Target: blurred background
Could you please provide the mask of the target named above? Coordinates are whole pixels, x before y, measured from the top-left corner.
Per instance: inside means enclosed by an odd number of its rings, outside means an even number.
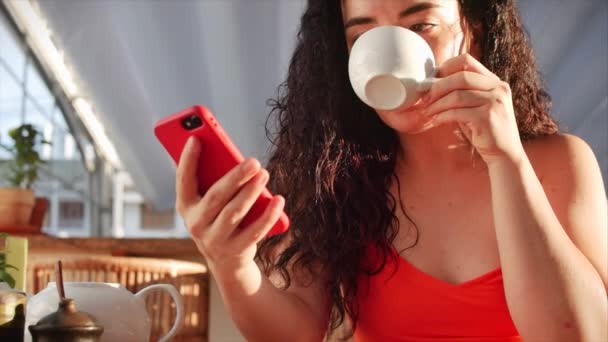
[[[178,0],[172,1],[82,0],[4,1],[0,15],[0,143],[7,143],[7,130],[23,122],[34,123],[53,144],[42,149],[42,157],[49,161],[35,189],[50,199],[49,213],[43,229],[48,233],[63,236],[185,236],[186,232],[174,210],[174,165],[153,135],[153,125],[158,119],[192,104],[200,103],[210,107],[243,153],[265,160],[269,144],[263,131],[268,109],[265,100],[275,96],[277,87],[284,78],[294,44],[299,18],[305,5],[305,0]],[[571,1],[563,0],[519,0],[519,7],[554,104],[554,114],[564,130],[583,137],[594,149],[606,180],[608,168],[607,105],[608,83],[608,21],[606,1],[598,0]],[[0,150],[0,158],[7,158],[6,152]]]
[[[40,250],[65,241],[64,251],[78,245],[84,250],[92,249],[114,255],[151,255],[152,251],[165,257],[201,261],[174,206],[174,164],[153,135],[154,124],[159,119],[193,104],[204,104],[212,110],[244,155],[267,160],[269,144],[264,128],[268,110],[266,100],[276,96],[278,86],[284,79],[306,0],[0,0],[0,144],[9,144],[8,130],[23,123],[32,123],[52,145],[44,145],[39,153],[46,162],[41,171],[41,179],[34,186],[37,196],[48,198],[48,212],[42,224],[42,233],[52,240],[29,238],[30,243]],[[598,158],[604,179],[608,179],[608,7],[606,0],[519,0],[518,4],[554,105],[553,112],[563,130],[580,136],[590,144]],[[239,336],[224,311],[216,288],[211,284],[210,307],[205,300],[198,313],[192,313],[191,326],[200,326],[192,340],[238,340]],[[0,169],[12,156],[0,148]],[[135,242],[122,245],[123,237]],[[164,238],[160,244],[148,238]],[[200,288],[207,288],[205,279]]]

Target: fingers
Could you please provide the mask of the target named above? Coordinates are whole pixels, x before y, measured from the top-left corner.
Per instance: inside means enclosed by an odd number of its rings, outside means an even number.
[[[453,108],[440,112],[433,117],[431,122],[434,127],[450,123],[457,123],[465,125],[478,123],[482,116],[483,110],[483,105],[478,107],[460,108]]]
[[[198,181],[196,176],[197,168],[197,163],[201,148],[200,141],[194,137],[188,138],[188,140],[180,156],[176,173],[176,208],[179,213],[183,214],[184,210],[200,200],[200,196],[198,193]]]
[[[176,180],[176,190],[177,196],[176,207],[183,218],[199,250],[210,260],[227,256],[241,256],[267,234],[280,217],[284,203],[283,197],[274,197],[269,203],[261,217],[245,229],[239,230],[238,234],[233,234],[241,222],[264,190],[269,178],[268,171],[261,169],[260,163],[254,159],[249,159],[233,168],[208,188],[202,199],[198,192],[199,184],[197,176],[198,162],[202,144],[194,138],[190,138],[186,145],[178,162],[178,168]]]
[[[449,59],[436,69],[436,77],[446,77],[455,73],[465,71],[477,73],[489,77],[497,79],[499,78],[484,66],[484,65],[469,54],[463,54],[450,59]]]
[[[423,103],[428,105],[447,94],[457,90],[467,90],[490,91],[499,86],[500,82],[497,78],[492,78],[473,72],[468,72],[459,72],[437,80],[433,84],[428,92],[423,96],[422,101]]]
[[[198,192],[199,185],[197,175],[198,161],[201,149],[201,143],[195,137],[191,137],[186,144],[179,160],[176,179],[176,209],[180,213],[193,236],[198,237],[206,228],[211,225],[222,209],[236,194],[241,188],[257,174],[261,167],[259,162],[254,159],[249,159],[236,166],[213,184],[202,197]]]
[[[502,94],[503,82],[469,54],[463,54],[447,61],[437,69],[436,74],[442,77],[435,80],[429,90],[422,98],[422,114],[433,118],[426,126],[433,127],[449,122],[464,122],[474,120],[471,116],[472,109],[481,107],[490,104]]]
[[[256,221],[246,228],[239,234],[235,236],[234,241],[235,245],[242,248],[255,244],[263,239],[276,223],[279,219],[284,207],[285,201],[283,197],[279,195],[277,195],[270,201],[263,214]]]
[[[232,234],[234,230],[241,222],[263,191],[268,181],[269,177],[268,172],[262,169],[256,175],[253,179],[251,179],[221,211],[217,217],[212,228],[210,229],[209,234],[212,239],[223,240]]]
[[[212,223],[227,204],[240,190],[243,186],[258,174],[261,167],[259,162],[252,158],[245,161],[232,169],[212,185],[207,191],[201,200],[194,209],[198,214],[200,220],[208,224]]]
[[[437,99],[422,110],[422,114],[426,116],[432,116],[436,114],[450,109],[463,108],[472,108],[481,106],[488,102],[492,98],[492,94],[486,91],[470,90],[454,90],[444,96]]]

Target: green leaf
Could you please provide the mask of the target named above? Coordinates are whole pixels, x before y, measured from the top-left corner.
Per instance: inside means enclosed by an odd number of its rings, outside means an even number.
[[[19,270],[17,267],[10,264],[7,264],[5,258],[6,260],[4,253],[0,253],[0,254],[2,257],[0,260],[0,270],[13,269],[18,271]]]
[[[13,269],[17,271],[19,270],[18,268],[10,264],[4,264],[3,267],[4,265],[4,269]]]
[[[6,282],[11,288],[14,288],[16,282],[14,278],[8,273],[2,270],[0,270],[0,281]]]
[[[8,167],[8,172],[2,176],[13,186],[30,188],[38,179],[38,170],[40,166],[46,162],[41,159],[38,149],[42,144],[51,144],[44,139],[44,135],[32,124],[23,124],[8,131],[9,135],[13,142],[13,146],[8,146],[0,145],[4,149],[8,151],[14,156]]]

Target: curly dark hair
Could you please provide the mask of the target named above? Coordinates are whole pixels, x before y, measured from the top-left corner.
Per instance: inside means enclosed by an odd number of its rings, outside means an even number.
[[[390,183],[396,179],[394,172],[398,142],[395,132],[381,121],[377,114],[357,98],[349,83],[347,70],[348,54],[343,25],[340,0],[309,0],[297,37],[297,43],[289,68],[287,80],[279,88],[278,100],[270,100],[272,109],[267,122],[267,133],[274,146],[267,168],[272,176],[269,185],[272,191],[286,195],[286,211],[293,222],[288,233],[266,239],[260,243],[257,259],[266,273],[278,271],[285,280],[286,287],[290,286],[294,269],[304,270],[313,275],[321,271],[332,306],[329,331],[333,331],[348,317],[355,328],[358,316],[357,301],[358,278],[364,275],[370,276],[380,271],[390,258],[395,258],[391,245],[398,231],[397,207],[405,213],[400,201],[389,192]],[[459,0],[461,14],[481,32],[482,64],[510,85],[521,139],[526,140],[556,132],[558,127],[550,116],[551,101],[544,89],[535,64],[535,60],[513,0],[494,0],[487,1]],[[365,267],[366,249],[371,246],[377,247],[382,257],[379,267]]]

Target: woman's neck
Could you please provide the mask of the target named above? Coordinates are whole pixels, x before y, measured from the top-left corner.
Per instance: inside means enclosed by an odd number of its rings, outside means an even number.
[[[470,144],[462,134],[457,124],[452,125],[443,125],[418,134],[404,134],[399,137],[400,141],[400,151],[398,159],[397,170],[398,176],[402,174],[408,178],[429,177],[440,177],[448,175],[452,176],[474,168],[479,168],[483,161],[474,152]]]

